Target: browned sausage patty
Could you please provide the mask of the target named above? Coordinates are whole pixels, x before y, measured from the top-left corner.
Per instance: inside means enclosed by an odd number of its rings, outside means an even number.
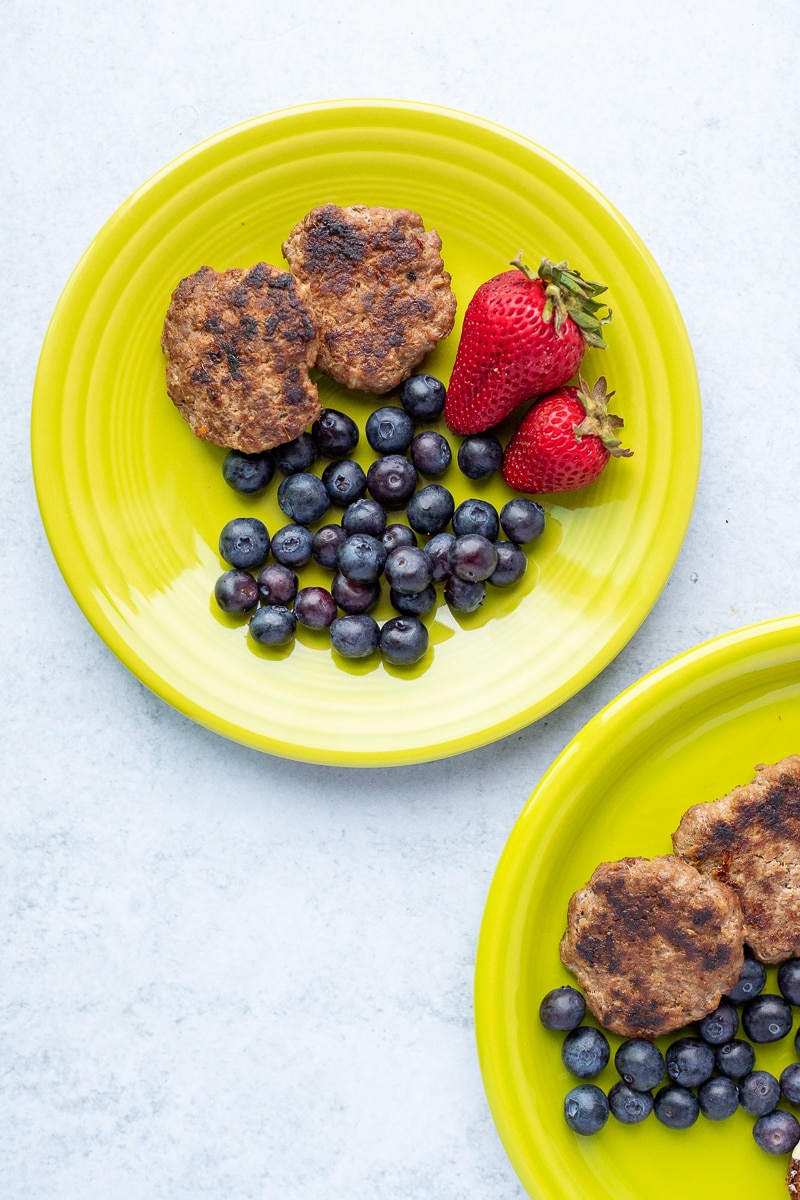
[[[675,852],[709,877],[729,885],[738,894],[745,920],[745,940],[757,958],[767,964],[800,955],[800,756],[794,754],[773,765],[760,765],[753,782],[738,787],[721,799],[692,806],[683,817],[672,839]]]
[[[218,273],[207,265],[181,281],[174,291],[164,324],[161,342],[167,361],[167,392],[196,435],[213,443],[251,453],[283,444],[300,434],[321,412],[316,386],[307,373],[317,354],[317,340],[314,326],[289,273],[262,262],[248,270],[233,268]]]
[[[585,990],[587,1006],[604,1027],[623,1036],[653,1038],[679,1028],[713,1010],[740,975],[743,965],[743,919],[736,894],[672,855],[652,859],[630,858],[599,864],[588,883],[570,898],[567,928],[561,943],[561,958]]]
[[[410,210],[358,205],[344,208],[329,203],[311,211],[293,228],[282,249],[320,336],[317,368],[348,387],[382,394],[399,385],[453,327],[456,302],[441,256],[441,240],[434,230],[426,231],[421,216]]]

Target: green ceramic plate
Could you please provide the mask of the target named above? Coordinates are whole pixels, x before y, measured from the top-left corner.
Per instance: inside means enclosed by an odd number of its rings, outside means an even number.
[[[611,205],[571,169],[525,139],[476,118],[414,103],[355,101],[307,106],[253,120],[202,143],[145,183],[113,216],[87,249],[64,290],[45,339],[35,386],[31,434],[36,488],[50,543],[69,586],[90,622],[124,663],[157,694],[208,728],[255,747],[297,759],[353,765],[391,764],[443,757],[486,743],[537,719],[573,694],[608,663],[644,619],[669,575],[688,523],[698,476],[700,437],[698,386],[689,341],[671,293],[645,246]],[[194,439],[166,395],[159,333],[174,285],[200,266],[248,266],[262,258],[281,265],[281,241],[309,208],[326,201],[413,207],[439,232],[459,303],[458,327],[426,362],[425,368],[448,379],[464,309],[475,288],[524,248],[528,259],[561,258],[608,285],[614,315],[607,352],[590,351],[583,366],[588,378],[606,373],[635,456],[612,463],[596,487],[564,498],[545,498],[550,519],[523,582],[512,590],[495,590],[477,615],[457,619],[441,602],[429,622],[432,650],[413,671],[398,671],[373,660],[348,667],[332,655],[326,636],[301,633],[289,652],[256,652],[241,625],[219,617],[210,595],[222,566],[216,551],[219,530],[230,517],[248,512],[263,515],[271,532],[283,522],[272,490],[266,499],[244,501],[227,488],[219,473],[224,451]],[[376,402],[321,381],[321,402],[350,411],[361,424]],[[502,504],[509,494],[502,483],[468,485],[453,467],[443,481],[462,499],[473,493]],[[308,570],[302,582],[325,582],[325,575]]]
[[[495,1122],[513,1165],[530,1195],[545,1200],[669,1200],[677,1194],[697,1200],[729,1200],[735,1196],[782,1197],[788,1158],[772,1158],[756,1146],[751,1134],[753,1120],[741,1110],[726,1122],[712,1123],[701,1117],[688,1132],[668,1131],[653,1118],[629,1128],[613,1120],[595,1137],[575,1136],[563,1121],[563,1096],[576,1083],[561,1065],[561,1035],[545,1032],[538,1020],[538,1004],[549,989],[574,980],[559,962],[558,945],[565,926],[568,899],[600,862],[630,855],[652,856],[671,852],[670,836],[688,806],[719,797],[753,778],[756,763],[775,761],[800,749],[800,616],[749,627],[706,643],[665,665],[627,690],[587,724],[542,779],[516,823],[495,873],[482,922],[476,966],[475,1011],[477,1040],[485,1087]],[[757,1065],[776,1073],[796,1057],[791,1038],[758,1049]],[[616,1078],[612,1063],[596,1081],[607,1089]],[[775,969],[769,970],[768,990],[775,991]],[[610,1037],[613,1049],[622,1039]]]

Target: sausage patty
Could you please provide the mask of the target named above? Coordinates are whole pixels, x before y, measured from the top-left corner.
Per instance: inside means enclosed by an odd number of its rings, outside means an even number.
[[[280,445],[298,436],[321,412],[316,385],[309,378],[308,368],[313,364],[317,350],[316,331],[289,273],[262,262],[248,270],[231,268],[219,273],[206,265],[180,282],[173,293],[160,340],[167,359],[167,391],[196,436],[220,445],[251,453]]]
[[[712,1011],[737,980],[743,967],[743,920],[738,898],[730,888],[709,878],[673,855],[653,858],[630,858],[599,864],[588,883],[573,895],[568,906],[568,925],[561,943],[561,958],[585,990],[587,1005],[603,1027],[627,1037],[653,1038],[682,1027]]]
[[[687,810],[672,838],[675,852],[707,876],[730,886],[738,895],[744,915],[746,941],[757,958],[767,964],[800,955],[800,756],[792,755],[772,765],[759,765],[753,782],[738,787],[721,799],[695,805]]]
[[[421,216],[412,210],[356,205],[344,208],[329,203],[311,210],[294,228],[281,248],[320,336],[317,368],[349,388],[383,394],[398,386],[453,327],[456,302],[441,256],[441,240],[434,230],[426,231]]]

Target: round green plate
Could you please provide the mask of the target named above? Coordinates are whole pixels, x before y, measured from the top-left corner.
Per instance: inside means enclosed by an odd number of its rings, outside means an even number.
[[[688,1132],[668,1131],[651,1116],[641,1126],[625,1127],[612,1118],[594,1138],[574,1135],[563,1120],[563,1097],[576,1082],[560,1063],[561,1035],[545,1031],[537,1018],[540,1000],[551,988],[574,980],[558,959],[569,898],[600,862],[638,855],[649,857],[672,852],[670,837],[689,805],[718,798],[754,777],[754,767],[800,751],[800,615],[749,627],[710,641],[664,665],[624,692],[584,727],[541,780],[514,827],[491,884],[481,929],[476,963],[475,1014],[478,1051],[489,1104],[510,1160],[530,1195],[545,1200],[672,1200],[677,1193],[698,1200],[729,1200],[735,1196],[781,1197],[789,1157],[773,1158],[758,1148],[751,1135],[753,1119],[740,1110],[728,1121],[713,1124],[702,1117]],[[757,1048],[757,1065],[777,1074],[796,1057],[791,1036],[778,1043]],[[611,1035],[612,1063],[596,1081],[606,1090],[614,1082],[613,1049],[623,1040]],[[775,992],[775,969],[770,969],[767,989]]]
[[[428,106],[387,101],[347,101],[306,106],[256,119],[205,141],[162,170],[121,206],[90,245],[64,289],[46,336],[35,385],[31,431],[35,481],[47,534],[65,579],[88,619],[119,658],[153,691],[199,723],[246,744],[295,759],[351,765],[395,764],[448,756],[504,736],[552,710],[596,675],[625,644],[649,611],[670,573],[689,520],[699,470],[700,428],[698,385],[688,338],[669,289],[645,246],[611,205],[571,169],[528,141],[479,119]],[[432,649],[413,670],[399,671],[374,658],[349,666],[332,653],[327,636],[301,632],[289,652],[258,652],[247,638],[246,625],[220,617],[211,596],[222,565],[217,553],[218,531],[231,516],[257,512],[272,532],[284,522],[272,490],[260,500],[238,498],[221,480],[222,450],[194,438],[167,397],[159,336],[171,293],[180,279],[205,264],[220,269],[266,260],[281,266],[281,242],[311,207],[327,201],[415,208],[440,234],[460,307],[455,331],[425,362],[425,369],[448,379],[464,310],[474,290],[524,248],[528,261],[565,258],[587,277],[607,282],[613,312],[608,351],[589,350],[582,370],[590,381],[605,372],[635,457],[613,462],[594,488],[545,501],[550,519],[520,586],[493,592],[477,615],[456,617],[441,603],[428,619]],[[362,425],[376,401],[320,380],[322,405],[347,408]],[[510,494],[501,482],[470,484],[453,466],[443,480],[460,500],[474,493],[501,504]],[[302,582],[325,582],[324,574],[307,569]],[[388,601],[375,615],[389,616]]]

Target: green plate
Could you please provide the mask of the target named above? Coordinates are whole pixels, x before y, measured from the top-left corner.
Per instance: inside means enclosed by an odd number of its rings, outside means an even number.
[[[623,1126],[611,1118],[600,1134],[585,1138],[571,1133],[563,1118],[563,1096],[577,1081],[567,1074],[560,1060],[561,1035],[545,1031],[538,1021],[538,1004],[549,989],[574,980],[560,963],[558,949],[570,896],[603,860],[671,853],[670,836],[689,805],[717,798],[754,777],[754,767],[800,751],[800,617],[794,616],[739,630],[704,644],[661,667],[621,694],[582,729],[541,780],[515,825],[493,879],[482,924],[476,965],[475,1014],[478,1049],[489,1105],[512,1164],[530,1195],[545,1200],[672,1200],[676,1193],[697,1200],[728,1200],[739,1196],[781,1197],[789,1157],[771,1157],[758,1148],[751,1135],[753,1119],[740,1110],[728,1121],[713,1124],[701,1116],[689,1131],[668,1131],[651,1116],[641,1126]],[[778,1043],[757,1048],[757,1065],[777,1074],[796,1057],[791,1036]],[[596,1081],[606,1090],[614,1082],[613,1049],[623,1040],[611,1035],[612,1063]],[[767,990],[776,991],[775,969],[769,969]]]
[[[55,310],[42,351],[33,401],[32,442],[36,488],[48,537],[65,579],[90,622],[119,658],[153,691],[190,717],[225,736],[276,754],[323,763],[378,765],[433,759],[477,747],[532,722],[571,696],[611,660],[644,619],[670,573],[690,516],[699,469],[700,419],[697,378],[686,332],[668,287],[645,246],[613,207],[570,168],[521,137],[476,118],[424,105],[385,101],[348,101],[302,107],[253,120],[198,145],[145,183],[110,219],[81,258]],[[426,361],[425,369],[448,379],[464,309],[475,288],[524,248],[528,261],[565,258],[587,276],[607,282],[614,315],[607,351],[590,351],[583,364],[588,379],[606,373],[635,456],[613,462],[593,489],[545,500],[550,519],[520,586],[493,592],[478,614],[457,618],[441,602],[429,619],[431,651],[413,670],[399,671],[374,658],[348,667],[335,659],[326,636],[301,632],[290,651],[257,652],[248,641],[245,625],[220,617],[210,596],[222,566],[216,550],[219,530],[230,517],[245,513],[262,515],[272,533],[283,522],[272,488],[266,498],[242,500],[225,485],[219,472],[224,452],[193,437],[166,395],[160,332],[172,289],[203,263],[218,269],[266,260],[281,265],[281,242],[309,208],[326,201],[412,207],[439,233],[460,306],[456,330]],[[322,404],[349,410],[362,425],[376,401],[321,381]],[[501,482],[470,484],[453,466],[443,480],[461,500],[473,493],[501,504],[510,494]],[[323,572],[306,569],[303,583],[326,582]]]

